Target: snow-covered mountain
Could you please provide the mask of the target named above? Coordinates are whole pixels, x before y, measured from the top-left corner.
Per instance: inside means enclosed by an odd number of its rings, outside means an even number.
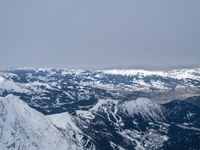
[[[98,149],[102,150],[125,149],[147,150],[162,149],[200,149],[200,144],[196,141],[200,141],[200,69],[187,69],[167,71],[125,70],[84,70],[62,69],[36,69],[24,68],[22,69],[17,69],[0,71],[0,149],[48,149],[52,150],[57,149]]]
[[[77,145],[77,143],[71,139],[70,133],[74,131],[67,127],[70,127],[72,123],[70,115],[66,111],[66,113],[55,116],[46,116],[37,111],[30,107],[24,102],[18,98],[12,95],[8,95],[8,96],[0,98],[0,127],[1,131],[0,138],[0,149],[14,149],[12,150],[20,149],[42,149],[46,150],[53,149],[83,149],[81,145]],[[55,122],[55,118],[61,118],[62,116],[62,121]],[[68,130],[68,132],[63,133],[62,129]]]

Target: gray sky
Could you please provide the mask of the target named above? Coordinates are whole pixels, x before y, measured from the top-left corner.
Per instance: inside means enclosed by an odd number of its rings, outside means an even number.
[[[0,68],[23,67],[56,67],[85,68],[102,68],[142,66],[161,66],[200,65],[200,0],[112,0],[0,0]]]

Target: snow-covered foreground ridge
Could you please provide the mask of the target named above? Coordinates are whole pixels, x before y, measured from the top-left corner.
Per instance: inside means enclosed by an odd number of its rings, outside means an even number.
[[[0,97],[0,133],[1,131],[0,138],[0,149],[3,150],[18,150],[16,149],[23,150],[60,150],[73,149],[71,150],[83,149],[82,145],[77,145],[81,143],[81,138],[79,143],[75,143],[71,137],[73,132],[77,133],[77,136],[80,131],[74,127],[71,117],[67,112],[62,114],[46,116],[35,110],[31,108],[21,100],[13,95],[10,95],[6,97]]]

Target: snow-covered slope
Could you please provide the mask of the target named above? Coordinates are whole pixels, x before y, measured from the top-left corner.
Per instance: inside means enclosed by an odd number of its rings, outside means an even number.
[[[11,91],[20,92],[24,92],[24,93],[28,91],[29,90],[23,89],[23,88],[19,86],[11,80],[8,80],[0,76],[0,89]]]
[[[121,109],[126,112],[130,115],[140,115],[144,118],[147,119],[151,119],[156,121],[163,120],[165,119],[164,112],[165,111],[163,107],[152,100],[151,100],[147,98],[138,98],[138,99],[130,101],[127,101],[122,104],[121,105]]]
[[[32,150],[36,149],[43,150],[60,150],[73,149],[71,150],[84,149],[80,147],[82,146],[74,142],[70,134],[70,130],[64,134],[54,126],[58,124],[62,125],[62,122],[60,123],[54,120],[59,120],[60,116],[51,116],[49,121],[49,117],[46,116],[31,108],[21,100],[16,97],[12,95],[8,95],[10,96],[0,98],[0,149],[5,150],[9,149],[10,150]],[[68,126],[68,123],[72,124],[69,113],[66,113],[61,116],[65,122],[64,126]]]

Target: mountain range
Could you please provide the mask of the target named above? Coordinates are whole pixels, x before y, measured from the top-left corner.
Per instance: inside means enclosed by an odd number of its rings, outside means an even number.
[[[151,150],[175,150],[179,149],[184,150],[200,150],[200,68],[188,69],[182,69],[166,71],[139,70],[131,69],[107,70],[87,70],[65,69],[31,68],[15,68],[17,69],[5,70],[0,70],[0,149],[5,150],[36,150],[66,150],[70,149],[75,150],[83,149],[88,150]]]

